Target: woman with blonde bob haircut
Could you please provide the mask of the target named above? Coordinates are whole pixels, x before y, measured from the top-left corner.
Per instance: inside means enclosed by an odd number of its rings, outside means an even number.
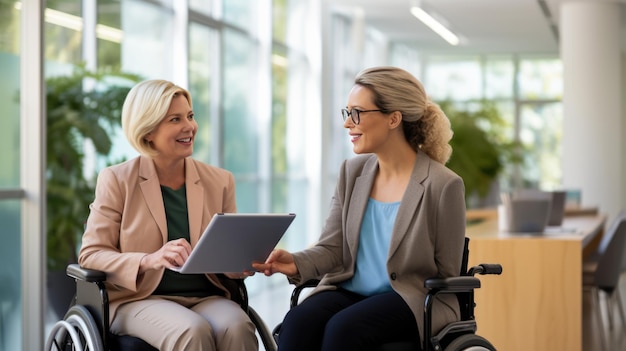
[[[459,276],[465,237],[465,214],[464,185],[462,179],[445,166],[452,151],[449,142],[452,136],[449,120],[440,108],[428,98],[421,83],[409,73],[396,67],[375,67],[359,72],[349,94],[346,106],[341,112],[356,157],[343,162],[325,226],[316,244],[302,251],[292,253],[279,249],[273,251],[264,263],[253,265],[268,276],[277,272],[285,274],[291,283],[300,284],[314,278],[321,280],[315,290],[287,313],[279,331],[278,348],[285,351],[376,350],[382,343],[409,342],[415,350],[420,350],[423,331],[424,300],[427,293],[423,283],[427,278]],[[454,295],[438,296],[433,305],[433,332],[437,333],[445,325],[460,318],[458,303]]]
[[[172,98],[179,95],[184,96],[190,106],[193,106],[191,97],[188,91],[170,82],[163,80],[153,80],[148,83],[139,84],[128,93],[122,111],[122,128],[129,142],[140,154],[148,156],[156,156],[156,152],[145,138],[145,137],[158,126],[162,118],[168,111]],[[146,104],[145,101],[153,101],[153,104]]]
[[[103,169],[98,176],[95,195],[82,239],[79,262],[82,267],[106,271],[109,300],[111,333],[138,337],[159,350],[257,350],[258,346],[255,326],[239,304],[230,299],[230,293],[223,283],[224,276],[213,274],[180,274],[169,268],[182,266],[214,214],[220,212],[236,212],[234,176],[228,171],[202,163],[192,158],[194,140],[198,127],[191,104],[191,94],[186,90],[166,80],[148,80],[135,85],[127,95],[122,111],[122,126],[129,143],[140,153],[138,157]],[[224,274],[230,279],[241,279],[252,274],[247,272]]]

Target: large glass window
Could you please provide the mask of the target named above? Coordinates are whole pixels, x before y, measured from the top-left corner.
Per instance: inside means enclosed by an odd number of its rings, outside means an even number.
[[[314,90],[310,63],[307,59],[305,51],[312,48],[306,45],[307,40],[303,25],[306,21],[306,16],[310,15],[308,3],[296,0],[273,0],[272,44],[271,78],[272,86],[272,153],[271,169],[272,177],[272,207],[274,211],[295,212],[298,216],[281,244],[288,250],[300,250],[310,243],[309,236],[317,237],[320,233],[314,233],[316,226],[307,226],[311,218],[315,218],[311,210],[311,184],[316,175],[311,172],[309,166],[317,162],[311,149],[318,150],[320,143],[312,126],[319,124],[320,118],[316,111],[317,100],[311,98],[310,90]]]
[[[45,11],[44,40],[44,54],[46,60],[62,63],[79,63],[82,59],[82,30],[83,22],[81,17],[82,1],[68,0],[60,0],[47,3],[49,4]]]
[[[122,2],[121,21],[124,34],[122,45],[121,66],[124,71],[140,75],[146,78],[174,79],[174,55],[187,55],[183,52],[172,53],[172,45],[178,38],[173,38],[174,28],[173,10],[169,7],[165,7],[139,0],[126,0]]]
[[[415,48],[405,44],[395,43],[390,43],[390,64],[398,67],[402,67],[413,74],[416,77],[421,80],[422,78],[422,68],[421,66],[422,60],[418,50]]]
[[[505,99],[510,100],[514,98],[514,89],[515,63],[510,56],[504,56],[502,57],[488,57],[484,66],[484,98],[489,99]]]
[[[533,187],[550,190],[561,187],[562,183],[561,159],[562,151],[563,114],[561,101],[563,88],[562,69],[562,63],[558,58],[532,57],[525,57],[520,60],[518,77],[519,93],[519,111],[518,140],[522,143],[523,157],[520,175],[522,187]]]
[[[272,119],[271,138],[272,142],[271,149],[271,166],[272,182],[271,186],[272,192],[271,196],[273,212],[292,212],[295,210],[289,207],[288,201],[289,197],[289,176],[290,166],[288,156],[288,123],[290,122],[287,117],[287,98],[289,86],[288,83],[288,62],[286,53],[279,48],[275,48],[272,63]],[[306,185],[302,188],[306,189]]]
[[[98,67],[119,67],[121,60],[121,44],[124,37],[121,21],[121,2],[118,0],[97,0],[97,18],[96,31],[97,63]]]
[[[219,0],[189,0],[189,8],[192,10],[200,12],[204,14],[205,15],[214,15],[215,12],[213,8],[214,6],[221,5],[221,1]]]
[[[209,27],[196,23],[189,23],[189,87],[193,100],[193,108],[198,124],[198,130],[194,143],[194,157],[206,163],[213,164],[219,164],[216,150],[220,150],[219,141],[216,137],[219,130],[214,126],[213,121],[219,121],[219,102],[214,99],[215,95],[214,90],[216,78],[212,76],[212,68],[219,52],[219,44],[216,31]]]
[[[224,47],[223,66],[224,82],[229,82],[223,86],[223,167],[234,173],[237,186],[238,208],[239,212],[255,212],[265,208],[261,202],[261,195],[269,190],[266,175],[261,174],[259,164],[269,161],[269,155],[262,154],[261,135],[261,122],[258,118],[262,112],[258,110],[254,98],[259,87],[256,73],[257,69],[255,56],[250,54],[257,51],[257,46],[247,35],[228,29],[223,32],[225,42],[230,44]]]
[[[439,101],[450,101],[460,108],[470,111],[475,110],[482,100],[487,100],[495,104],[501,119],[496,125],[485,120],[481,121],[480,127],[487,131],[501,145],[508,145],[504,154],[503,170],[499,178],[499,190],[508,190],[521,187],[533,187],[545,189],[553,189],[561,186],[562,174],[560,168],[562,122],[562,64],[558,58],[550,57],[518,57],[514,55],[482,55],[470,56],[448,55],[423,55],[425,76],[423,82],[432,99]],[[415,53],[405,47],[398,45],[391,53],[394,61],[402,63],[409,57],[414,57]]]
[[[557,58],[526,57],[520,61],[519,78],[519,98],[523,100],[552,100],[561,98],[563,91],[563,74],[561,61]]]
[[[256,28],[259,11],[257,9],[259,5],[260,1],[240,0],[222,0],[222,8],[224,21],[234,26],[248,30]]]
[[[328,171],[326,181],[330,184],[335,184],[338,176],[341,163],[347,158],[354,156],[352,149],[352,144],[343,125],[340,109],[345,108],[349,92],[353,85],[355,76],[360,68],[354,64],[352,58],[354,55],[354,49],[357,44],[354,42],[355,38],[353,34],[353,21],[348,17],[341,15],[336,15],[332,18],[330,31],[333,33],[332,38],[332,44],[334,56],[333,65],[333,84],[331,85],[330,98],[329,100],[332,106],[327,117],[330,131],[328,138],[331,145],[326,152],[324,159]],[[330,188],[328,193],[323,195],[328,199],[333,195],[334,186]]]
[[[0,280],[2,283],[0,286],[0,349],[5,350],[21,350],[21,331],[22,333],[21,298],[21,249],[22,245],[20,235],[21,231],[20,224],[21,213],[19,200],[2,200],[0,203],[0,223],[2,223],[2,231],[0,231],[0,239],[4,243],[0,248],[0,257],[2,257],[2,264],[0,268]]]
[[[459,101],[476,100],[481,98],[483,93],[483,85],[481,61],[479,57],[430,57],[428,61],[423,82],[427,93],[435,100],[452,100]]]
[[[19,97],[20,83],[19,30],[19,13],[13,6],[12,2],[6,3],[0,2],[0,56],[0,76],[4,77],[0,81],[0,109],[3,113],[3,128],[0,128],[0,150],[11,150],[11,152],[0,152],[0,163],[4,166],[0,168],[0,188],[19,188],[19,157],[20,143],[19,136],[20,118]]]
[[[274,42],[287,43],[287,29],[289,12],[288,5],[289,0],[272,0],[272,38]]]
[[[304,29],[311,16],[310,4],[302,1],[274,0],[272,12],[272,42],[270,67],[271,109],[269,128],[262,127],[264,131],[260,147],[267,145],[269,158],[261,160],[259,173],[262,177],[267,171],[269,179],[269,193],[261,192],[261,196],[267,196],[270,212],[294,212],[298,216],[278,246],[291,251],[303,249],[319,236],[320,219],[317,210],[318,204],[315,200],[319,193],[314,184],[319,181],[317,174],[321,141],[317,132],[322,120],[319,111],[316,88],[310,61],[307,54],[315,49],[309,44]],[[288,301],[292,287],[286,284],[283,276],[276,275],[269,278],[258,275],[246,281],[251,296],[250,303],[261,314],[268,325],[272,328],[281,321],[289,306],[279,301]],[[259,116],[261,121],[265,120],[265,116]],[[324,197],[325,204],[330,200]]]
[[[0,175],[0,222],[2,226],[0,233],[0,240],[3,244],[0,248],[0,256],[2,260],[0,266],[0,321],[0,350],[18,350],[22,349],[21,339],[22,329],[21,266],[21,253],[22,249],[20,220],[21,216],[21,204],[20,199],[11,199],[9,195],[3,197],[4,191],[14,190],[20,187],[20,77],[20,19],[21,11],[17,1],[0,1],[0,77],[0,110],[3,114],[3,126],[0,130]]]
[[[524,103],[521,108],[520,142],[526,151],[523,156],[522,178],[524,182],[521,186],[544,189],[557,189],[562,186],[561,156],[562,134],[563,126],[562,107],[561,103]]]

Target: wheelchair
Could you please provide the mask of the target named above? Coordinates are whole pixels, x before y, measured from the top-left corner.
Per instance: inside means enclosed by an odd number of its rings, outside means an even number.
[[[465,242],[460,276],[447,278],[432,278],[425,281],[424,285],[428,290],[424,305],[425,309],[424,320],[424,339],[421,346],[415,342],[399,342],[387,343],[380,346],[376,351],[412,351],[416,350],[429,351],[496,351],[495,347],[483,337],[476,334],[477,326],[474,314],[475,303],[474,298],[474,290],[481,287],[481,281],[474,275],[502,274],[502,266],[498,264],[480,264],[468,269],[469,245],[469,238],[465,237]],[[432,308],[435,297],[440,294],[456,294],[460,306],[461,320],[447,324],[437,335],[432,335]],[[305,289],[316,287],[320,280],[312,279],[294,288],[290,300],[290,308],[294,307],[299,303],[301,295]],[[272,330],[272,335],[277,343],[280,336],[281,323]]]
[[[53,325],[45,345],[44,351],[81,351],[85,350],[94,351],[159,351],[141,339],[130,335],[116,335],[110,332],[109,325],[109,306],[107,289],[104,283],[106,279],[106,273],[101,271],[83,268],[76,264],[69,264],[66,270],[67,275],[75,279],[76,283],[76,294],[73,299],[70,307],[63,319]],[[227,278],[223,275],[218,275],[222,282],[231,293],[231,298],[240,305],[255,325],[258,335],[266,351],[275,351],[277,347],[269,329],[254,309],[248,305],[248,296],[246,287],[243,280]]]

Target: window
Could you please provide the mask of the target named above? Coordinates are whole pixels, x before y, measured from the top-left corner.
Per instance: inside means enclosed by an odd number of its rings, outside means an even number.
[[[562,64],[558,58],[538,56],[519,57],[512,55],[477,55],[473,56],[453,55],[433,55],[421,54],[424,67],[424,85],[433,100],[440,101],[450,100],[458,106],[471,109],[482,99],[488,99],[495,103],[502,117],[502,123],[498,125],[480,125],[503,143],[520,142],[518,152],[521,157],[521,163],[505,163],[499,182],[500,191],[521,187],[536,187],[544,189],[554,189],[561,185],[562,177],[560,161],[563,117],[562,116]],[[418,54],[404,45],[397,45],[391,52],[393,61],[402,63],[407,61],[407,57],[414,58]]]
[[[96,41],[97,61],[99,67],[117,67],[121,61],[122,48],[121,44],[124,38],[124,33],[122,30],[121,15],[121,2],[117,0],[97,0],[97,7]]]
[[[484,67],[484,97],[488,99],[499,100],[510,100],[514,98],[514,89],[515,63],[511,56],[494,57],[490,56],[485,60]]]
[[[179,55],[186,55],[186,53],[174,53],[172,47],[177,39],[173,37],[174,29],[174,14],[170,7],[164,7],[140,0],[122,1],[120,17],[124,35],[121,47],[121,61],[117,63],[124,71],[140,75],[147,79],[156,78],[173,80],[175,76],[174,71],[174,56]]]
[[[22,296],[21,257],[22,245],[20,220],[22,216],[21,203],[22,191],[20,191],[20,157],[21,153],[20,134],[20,35],[21,13],[18,9],[16,1],[5,1],[0,3],[0,74],[3,78],[0,83],[0,110],[4,112],[3,125],[0,131],[0,164],[4,165],[0,169],[0,222],[2,226],[0,233],[0,240],[4,243],[0,248],[0,256],[2,260],[0,267],[0,279],[2,283],[0,287],[0,349],[11,350],[22,350],[21,335],[23,326],[22,321]]]
[[[479,100],[483,95],[483,87],[482,70],[481,62],[479,57],[430,57],[426,63],[425,77],[422,81],[427,92],[434,101],[451,100],[456,101]]]
[[[521,122],[520,129],[520,141],[526,151],[523,155],[523,163],[521,169],[523,182],[522,187],[546,189],[552,190],[560,187],[562,178],[561,163],[561,151],[563,126],[562,105],[559,101],[554,103],[522,103],[520,117]]]
[[[519,112],[518,139],[524,148],[523,159],[520,175],[523,187],[536,187],[548,190],[559,188],[562,184],[561,158],[562,152],[563,114],[561,101],[563,88],[562,71],[562,65],[559,59],[548,57],[525,57],[520,59],[518,76],[519,82]]]
[[[219,96],[216,96],[217,85],[219,77],[213,72],[219,56],[219,48],[218,33],[211,27],[199,23],[191,22],[189,26],[189,82],[189,89],[192,95],[193,107],[198,125],[198,129],[194,143],[194,157],[203,162],[211,164],[219,164],[219,118]]]
[[[561,99],[563,90],[563,76],[562,63],[558,58],[527,57],[520,60],[519,77],[519,99],[524,100],[554,100]]]

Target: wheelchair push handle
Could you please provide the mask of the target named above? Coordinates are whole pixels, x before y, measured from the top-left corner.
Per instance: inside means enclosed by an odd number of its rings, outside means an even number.
[[[500,275],[502,272],[502,266],[499,264],[480,264],[476,266],[475,266],[470,269],[468,273],[473,276],[473,275],[477,274],[484,275],[491,274],[496,275]]]

